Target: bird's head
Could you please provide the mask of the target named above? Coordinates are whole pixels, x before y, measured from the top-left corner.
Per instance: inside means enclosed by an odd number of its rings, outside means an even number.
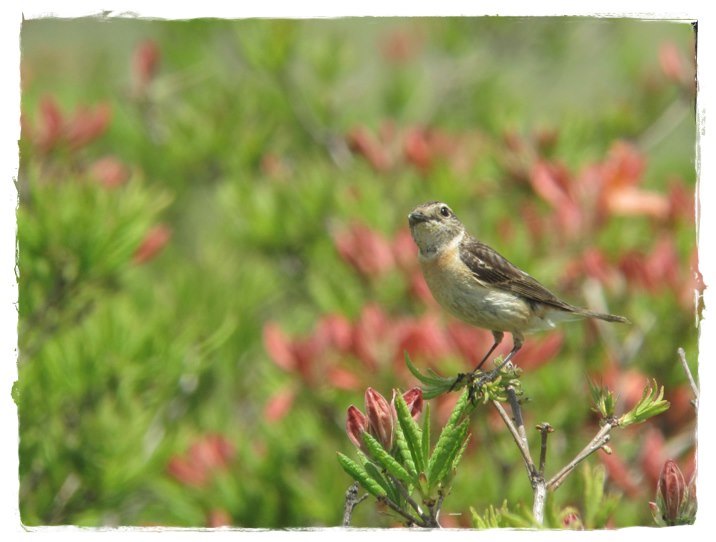
[[[408,220],[412,236],[422,255],[426,256],[437,253],[464,235],[464,227],[448,205],[438,201],[432,201],[417,206],[408,214]]]

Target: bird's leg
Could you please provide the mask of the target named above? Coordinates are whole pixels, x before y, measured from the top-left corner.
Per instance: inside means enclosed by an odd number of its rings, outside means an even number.
[[[500,331],[494,331],[492,332],[494,339],[493,345],[491,347],[476,367],[469,373],[459,373],[455,381],[451,387],[449,391],[453,391],[457,385],[461,382],[466,378],[474,376],[475,374],[482,366],[499,345],[502,341],[504,337],[504,333]]]
[[[492,333],[494,338],[494,342],[492,346],[472,372],[473,373],[479,370],[486,361],[503,340],[504,333],[500,331],[493,331]]]
[[[481,377],[478,381],[478,386],[480,386],[486,382],[492,381],[496,378],[500,371],[505,365],[511,361],[511,360],[522,347],[523,343],[523,338],[520,336],[513,335],[513,348],[497,367],[485,375]]]

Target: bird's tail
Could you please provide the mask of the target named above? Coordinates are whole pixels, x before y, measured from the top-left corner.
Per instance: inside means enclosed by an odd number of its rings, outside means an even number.
[[[622,316],[596,312],[586,309],[579,308],[577,312],[581,315],[587,317],[600,319],[609,322],[627,323],[627,324],[631,323],[628,319]]]

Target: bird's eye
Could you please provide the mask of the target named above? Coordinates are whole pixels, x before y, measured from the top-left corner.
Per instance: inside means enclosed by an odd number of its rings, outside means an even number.
[[[442,206],[440,209],[440,214],[444,217],[449,217],[450,215],[450,211],[447,206]]]

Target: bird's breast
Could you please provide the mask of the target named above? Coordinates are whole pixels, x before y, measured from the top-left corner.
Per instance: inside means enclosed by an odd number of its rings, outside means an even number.
[[[487,329],[509,331],[513,329],[524,329],[531,316],[529,304],[522,298],[512,293],[480,283],[460,257],[458,246],[440,252],[430,257],[420,256],[420,263],[424,277],[433,295],[440,305],[453,315],[470,324]]]

